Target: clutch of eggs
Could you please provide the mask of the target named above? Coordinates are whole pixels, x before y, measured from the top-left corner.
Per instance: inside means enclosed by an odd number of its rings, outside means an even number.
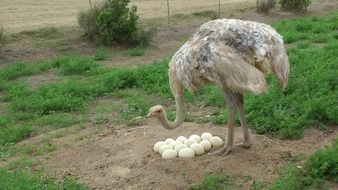
[[[205,132],[200,136],[196,134],[190,135],[188,138],[184,136],[180,136],[176,138],[176,140],[172,138],[168,138],[162,141],[156,142],[153,147],[154,152],[158,152],[162,157],[164,159],[170,159],[178,157],[181,158],[191,158],[202,155],[209,151],[214,147],[218,147],[223,146],[224,142],[219,136],[213,136],[210,132]]]

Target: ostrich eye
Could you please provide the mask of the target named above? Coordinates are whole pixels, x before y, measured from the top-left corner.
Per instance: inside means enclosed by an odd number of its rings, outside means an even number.
[[[159,110],[157,111],[155,112],[157,113],[161,113],[163,111]]]

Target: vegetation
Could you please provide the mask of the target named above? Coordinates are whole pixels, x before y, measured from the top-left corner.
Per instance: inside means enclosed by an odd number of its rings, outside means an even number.
[[[7,103],[6,112],[0,119],[1,128],[0,133],[7,134],[9,126],[23,122],[30,122],[35,126],[41,117],[46,117],[55,114],[70,114],[74,112],[85,113],[88,103],[100,96],[130,89],[138,89],[140,93],[155,94],[163,100],[172,97],[168,84],[167,70],[168,66],[168,59],[134,69],[120,68],[103,69],[92,57],[73,56],[61,57],[35,64],[19,63],[8,65],[0,71],[1,89],[4,94],[1,99]],[[258,134],[277,134],[282,138],[296,139],[302,136],[304,129],[308,126],[316,126],[320,127],[327,123],[338,124],[337,105],[338,96],[335,92],[337,84],[335,79],[337,67],[336,50],[338,43],[337,37],[334,32],[338,27],[335,21],[338,16],[336,12],[324,17],[311,17],[279,22],[273,25],[285,36],[286,43],[293,43],[294,48],[289,48],[288,52],[291,65],[291,71],[288,86],[284,92],[280,92],[274,78],[270,76],[267,78],[270,84],[269,93],[258,96],[246,95],[246,113],[251,126]],[[210,118],[198,120],[202,122],[212,121],[217,124],[226,123],[227,119],[224,109],[224,101],[221,93],[215,86],[207,86],[194,95],[185,93],[185,99],[189,102],[199,102],[203,101],[206,105],[216,107],[214,114]],[[33,90],[23,82],[19,82],[21,77],[40,73],[52,68],[57,69],[64,80],[51,84],[40,86]],[[136,98],[132,101],[127,102],[129,108],[117,110],[123,118],[129,114],[131,118],[143,115],[153,102]],[[29,130],[21,130],[20,124],[14,130],[19,130],[15,138],[9,138],[1,143],[15,142],[33,133],[38,128],[34,127]],[[318,37],[323,35],[327,36],[328,41],[322,44],[320,48],[315,45],[314,36]],[[69,120],[64,123],[72,123],[77,121]],[[306,35],[297,35],[301,33]]]
[[[0,189],[13,190],[20,190],[25,189],[38,190],[42,189],[51,190],[58,190],[62,189],[67,190],[87,190],[87,188],[81,184],[77,183],[74,179],[68,177],[61,181],[57,182],[53,181],[48,177],[42,174],[43,169],[39,169],[38,171],[29,171],[28,167],[33,166],[37,166],[38,161],[29,159],[25,157],[20,158],[20,159],[13,161],[9,164],[7,168],[0,168]]]
[[[283,9],[293,11],[306,11],[308,6],[311,4],[311,0],[280,0],[279,2],[281,5]]]
[[[272,190],[286,190],[311,189],[325,190],[329,187],[325,184],[325,180],[331,180],[336,183],[338,179],[338,174],[337,170],[338,166],[338,138],[331,145],[317,151],[306,160],[304,165],[304,169],[300,167],[291,166],[282,172],[280,178],[274,181],[272,185],[269,189]]]
[[[149,45],[149,41],[151,32],[147,32],[142,29],[138,26],[138,21],[137,10],[136,6],[128,7],[130,0],[106,0],[102,5],[96,6],[86,11],[80,12],[78,20],[80,26],[85,32],[85,37],[90,40],[95,41],[99,44],[107,46],[111,46],[117,44],[129,44],[136,45],[145,46]]]
[[[326,185],[326,180],[329,180],[333,182],[337,182],[338,176],[338,156],[337,158],[338,150],[338,138],[331,145],[317,151],[312,155],[305,160],[304,166],[299,165],[297,166],[294,164],[289,165],[282,170],[279,177],[275,180],[270,185],[255,181],[251,186],[252,190],[297,190],[329,190],[327,183]],[[231,182],[229,177],[220,175],[207,175],[202,179],[202,183],[192,186],[188,189],[195,190],[231,189],[237,189],[235,184]]]
[[[138,124],[137,116],[144,116],[151,105],[159,103],[166,105],[173,102],[172,96],[168,83],[167,71],[169,59],[164,59],[149,65],[144,65],[137,68],[104,68],[96,61],[105,59],[111,55],[107,49],[99,48],[93,57],[85,57],[77,55],[71,55],[59,57],[33,64],[24,62],[18,62],[4,66],[0,71],[0,159],[5,159],[14,155],[25,154],[43,155],[56,150],[57,146],[51,143],[48,134],[39,148],[35,149],[28,145],[20,145],[15,143],[24,139],[52,129],[67,127],[76,123],[87,122],[92,119],[95,125],[101,125],[107,121],[106,113],[114,112],[117,116],[119,122],[129,125]],[[326,124],[337,125],[338,121],[337,109],[338,103],[336,72],[337,68],[337,51],[338,45],[337,25],[338,11],[322,17],[317,16],[277,22],[273,25],[284,37],[291,65],[291,71],[288,86],[284,92],[280,92],[276,80],[271,76],[267,77],[270,87],[269,93],[258,96],[250,94],[246,95],[245,102],[246,111],[250,125],[258,134],[267,134],[278,135],[282,138],[296,139],[301,137],[305,128],[315,126],[324,129]],[[265,188],[274,189],[326,189],[325,180],[337,182],[337,157],[337,151],[338,139],[334,144],[318,151],[307,159],[301,168],[290,166],[281,172],[281,176],[268,187],[258,182],[253,185],[252,189],[261,189]],[[13,168],[0,168],[0,189],[12,189],[25,187],[32,189],[86,189],[82,186],[70,179],[66,179],[62,182],[55,182],[41,174],[25,170],[14,165]],[[201,103],[207,106],[212,106],[215,111],[208,117],[198,118],[197,122],[211,122],[217,124],[223,124],[227,122],[227,115],[222,94],[215,86],[209,85],[193,95],[186,93],[184,94],[187,105]],[[228,177],[207,175],[201,184],[194,185],[190,189],[233,189],[234,185]],[[58,75],[59,80],[33,87],[26,81],[29,76],[41,74],[51,69]],[[96,108],[98,113],[93,119],[88,117],[88,108],[90,104],[102,96],[109,97],[120,102],[113,105],[104,105]],[[144,47],[139,46],[125,53],[131,56],[136,56],[144,53]],[[29,35],[39,39],[40,34],[26,32],[21,35]],[[170,118],[175,117],[174,108],[170,107],[168,113]],[[51,28],[45,31],[51,35],[60,35]],[[196,120],[192,114],[185,121],[192,121]]]
[[[206,175],[200,184],[194,185],[189,187],[189,190],[230,190],[234,189],[234,188],[229,177],[224,176],[210,175]]]
[[[274,8],[276,4],[276,0],[257,0],[256,5],[257,3],[257,10],[258,12],[267,13],[270,9]]]

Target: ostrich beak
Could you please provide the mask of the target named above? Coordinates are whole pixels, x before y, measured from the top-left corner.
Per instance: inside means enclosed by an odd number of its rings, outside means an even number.
[[[152,114],[150,113],[149,112],[146,116],[146,118],[148,118],[152,117]]]

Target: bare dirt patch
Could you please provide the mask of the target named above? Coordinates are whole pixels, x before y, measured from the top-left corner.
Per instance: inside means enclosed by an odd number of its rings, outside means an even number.
[[[262,135],[252,134],[254,144],[251,149],[247,150],[239,148],[235,149],[232,154],[226,157],[218,157],[206,155],[187,160],[181,159],[165,160],[161,159],[160,155],[153,152],[152,147],[155,142],[169,137],[174,138],[180,135],[188,136],[195,133],[199,134],[206,131],[223,137],[226,136],[226,128],[207,124],[186,123],[178,129],[169,131],[161,128],[156,124],[152,123],[151,125],[137,128],[127,129],[116,127],[113,134],[101,137],[91,142],[70,149],[58,151],[53,153],[47,163],[61,177],[70,175],[75,177],[93,189],[187,189],[188,186],[194,183],[199,182],[202,176],[207,173],[230,175],[239,180],[243,189],[249,189],[251,184],[255,180],[260,180],[269,182],[277,176],[277,170],[289,160],[298,155],[304,154],[307,155],[312,153],[317,149],[328,143],[338,135],[338,130],[334,129],[332,133],[328,134],[324,134],[320,131],[315,129],[306,130],[304,139],[293,141],[284,141],[274,138],[270,138]],[[241,130],[237,127],[235,142],[241,142]]]

